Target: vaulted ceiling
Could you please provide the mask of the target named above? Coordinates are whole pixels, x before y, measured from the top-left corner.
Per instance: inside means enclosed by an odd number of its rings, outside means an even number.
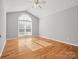
[[[40,18],[43,17],[44,17],[53,13],[55,13],[62,10],[76,6],[78,3],[77,2],[79,1],[75,0],[43,0],[45,1],[47,2],[45,4],[41,4],[42,8],[32,8],[33,5],[32,0],[5,0],[6,4],[6,11],[8,12],[21,11],[25,10]],[[39,0],[41,1],[43,1],[41,0]]]

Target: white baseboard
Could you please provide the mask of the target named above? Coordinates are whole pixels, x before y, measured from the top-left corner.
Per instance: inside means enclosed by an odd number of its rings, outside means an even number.
[[[5,39],[2,50],[0,54],[0,58],[1,57],[4,49],[5,47],[6,41]]]
[[[75,46],[79,46],[78,45],[70,43],[63,41],[58,40],[53,38],[49,38],[49,37],[43,35],[39,35],[40,37],[48,39],[55,41],[56,41],[67,44]]]

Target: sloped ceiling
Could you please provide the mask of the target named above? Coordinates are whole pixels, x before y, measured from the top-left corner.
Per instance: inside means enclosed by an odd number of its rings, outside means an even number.
[[[32,8],[33,5],[32,0],[5,0],[6,4],[6,11],[8,12],[21,11],[25,10],[40,18],[43,17],[44,17],[50,14],[55,13],[62,10],[76,6],[78,3],[77,4],[78,0],[43,0],[47,2],[45,4],[41,4],[42,8]],[[40,1],[41,1],[42,0],[40,0]]]

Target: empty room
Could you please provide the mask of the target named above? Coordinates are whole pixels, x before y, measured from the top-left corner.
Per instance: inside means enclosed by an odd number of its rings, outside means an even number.
[[[78,59],[78,0],[0,0],[0,59]]]

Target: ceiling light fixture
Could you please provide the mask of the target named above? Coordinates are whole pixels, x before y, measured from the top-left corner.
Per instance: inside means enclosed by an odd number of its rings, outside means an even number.
[[[33,7],[37,8],[39,8],[37,7],[42,8],[40,4],[39,0],[33,0]]]

